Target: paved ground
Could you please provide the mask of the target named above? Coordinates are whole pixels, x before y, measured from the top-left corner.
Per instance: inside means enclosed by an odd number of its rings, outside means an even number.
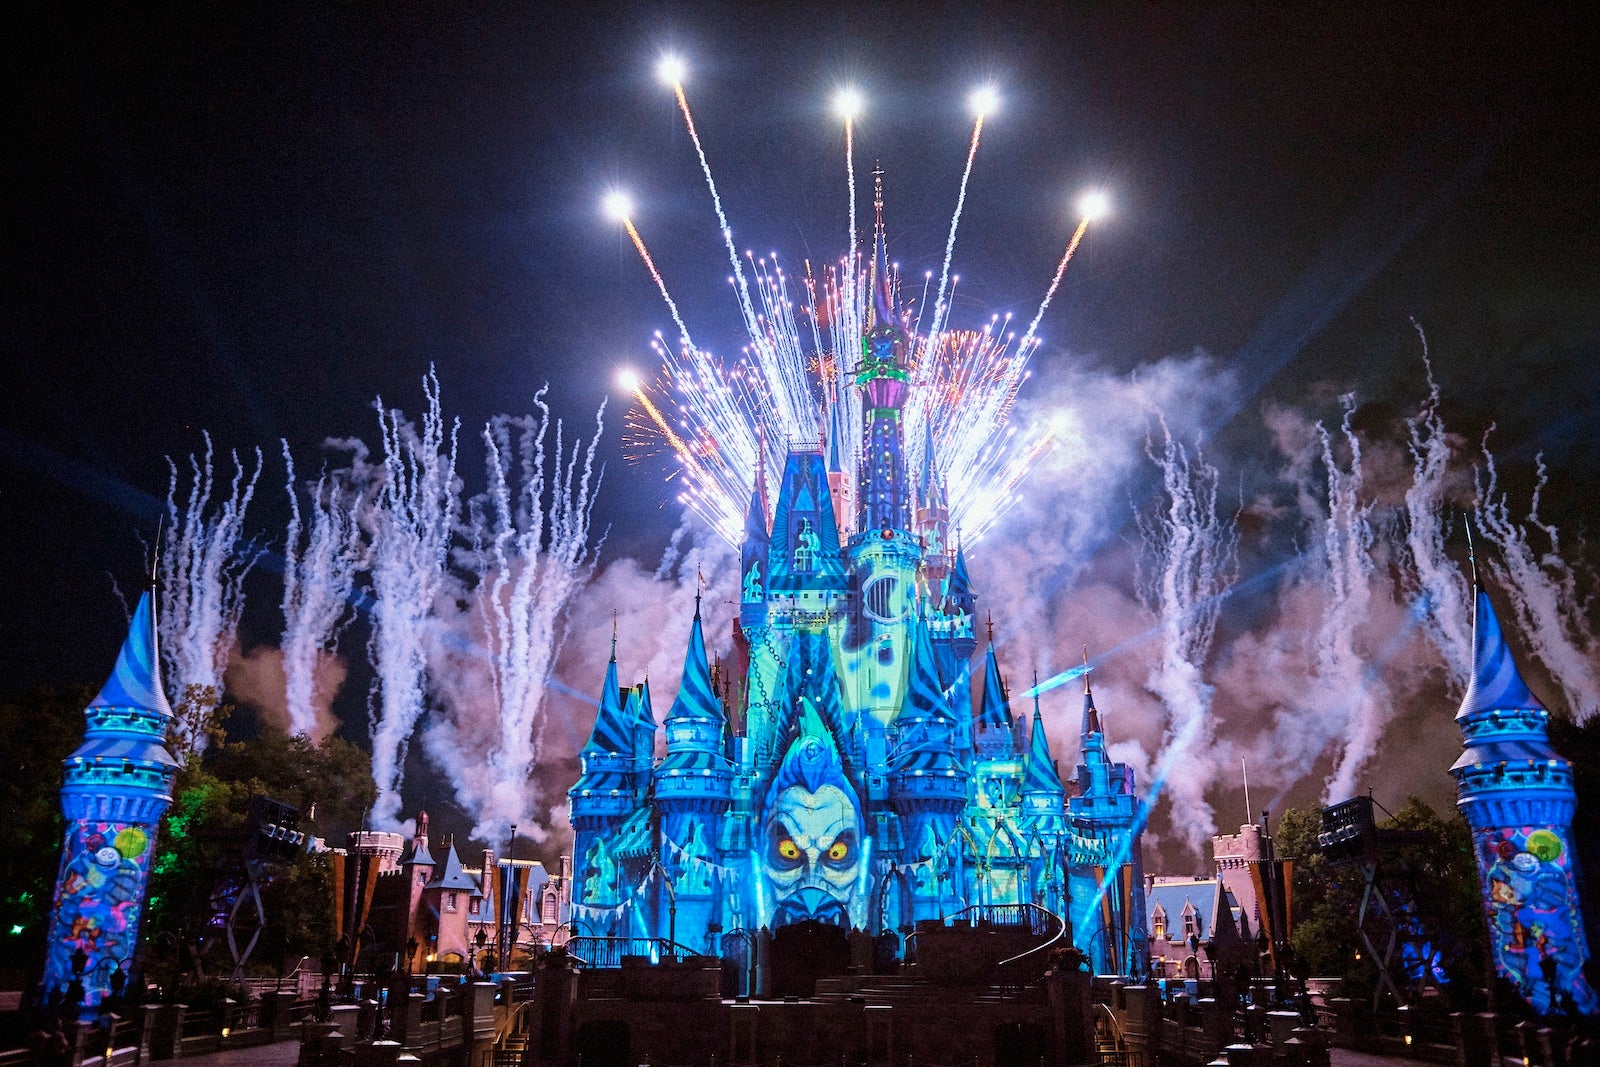
[[[299,1047],[298,1039],[271,1044],[186,1057],[171,1063],[191,1067],[292,1067],[298,1061]],[[1364,1067],[1364,1065],[1350,1065],[1350,1067]]]
[[[1329,1048],[1331,1067],[1390,1067],[1397,1064],[1407,1064],[1416,1067],[1423,1062],[1419,1060],[1380,1056],[1346,1049]]]

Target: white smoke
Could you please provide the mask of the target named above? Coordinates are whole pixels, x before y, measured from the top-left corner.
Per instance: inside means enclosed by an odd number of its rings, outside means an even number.
[[[304,530],[293,459],[286,440],[282,444],[287,471],[287,490],[292,511],[286,538],[282,611],[285,622],[280,645],[288,732],[320,740],[330,727],[326,711],[335,694],[324,688],[331,677],[325,666],[339,634],[351,616],[349,603],[357,572],[366,564],[357,516],[358,496],[345,477],[324,473],[308,487],[310,498],[310,528]]]
[[[1223,595],[1235,578],[1237,537],[1232,522],[1217,515],[1218,471],[1196,450],[1193,461],[1163,420],[1160,448],[1152,441],[1149,454],[1162,473],[1163,507],[1142,524],[1150,565],[1141,582],[1141,598],[1158,619],[1160,648],[1145,685],[1166,707],[1168,723],[1150,788],[1165,788],[1173,805],[1186,815],[1177,828],[1191,852],[1200,857],[1216,830],[1214,811],[1207,797],[1207,786],[1216,779],[1223,753],[1214,742],[1216,726],[1212,713],[1213,686],[1202,677],[1215,635]]]
[[[376,676],[369,706],[373,775],[377,790],[372,812],[373,826],[389,830],[399,824],[402,804],[400,790],[408,746],[417,723],[425,711],[428,656],[438,598],[444,590],[448,555],[460,513],[461,486],[456,474],[458,422],[447,425],[441,412],[437,377],[431,369],[422,381],[427,405],[420,426],[375,402],[384,451],[374,505],[363,514],[370,541],[370,578],[375,601],[369,652]]]
[[[596,415],[596,431],[587,444],[565,448],[561,422],[556,421],[554,448],[546,448],[551,419],[542,389],[535,397],[538,416],[494,419],[483,430],[489,491],[471,502],[467,526],[470,548],[461,558],[474,581],[465,610],[452,627],[467,640],[437,646],[433,672],[447,714],[432,723],[426,734],[429,756],[451,777],[458,801],[477,821],[471,833],[480,839],[501,840],[513,824],[540,841],[544,836],[540,797],[533,774],[542,754],[551,673],[560,652],[573,599],[593,574],[593,559],[589,542],[590,513],[601,475],[594,467],[604,408]]]
[[[236,451],[232,455],[234,474],[213,508],[213,495],[218,493],[212,439],[206,433],[204,457],[189,455],[189,489],[179,505],[179,466],[168,457],[167,522],[159,561],[161,652],[172,703],[180,711],[190,693],[202,694],[201,700],[220,705],[229,655],[234,646],[244,602],[243,583],[258,554],[245,544],[244,521],[262,465],[259,449],[254,470],[247,472]],[[180,733],[179,747],[189,752],[202,750],[207,740],[198,718],[180,713],[177,726]]]
[[[1562,692],[1567,707],[1579,722],[1584,722],[1600,708],[1600,645],[1587,623],[1588,604],[1579,592],[1576,573],[1563,557],[1558,529],[1539,517],[1540,496],[1548,479],[1542,453],[1537,459],[1537,479],[1525,522],[1519,522],[1511,516],[1508,496],[1498,491],[1495,459],[1484,444],[1484,467],[1478,482],[1478,496],[1475,513],[1478,526],[1499,552],[1482,554],[1486,568],[1510,599],[1518,628]],[[1547,546],[1542,553],[1533,547],[1535,537]]]

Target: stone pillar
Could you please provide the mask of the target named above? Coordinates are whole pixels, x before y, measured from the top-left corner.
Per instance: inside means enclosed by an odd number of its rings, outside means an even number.
[[[1232,1039],[1232,1018],[1231,1001],[1225,1003],[1214,998],[1201,998],[1198,1003],[1200,1018],[1207,1054],[1217,1054]]]
[[[753,1067],[758,1061],[759,1050],[758,1029],[761,1007],[748,1003],[737,1003],[731,1006],[728,1015],[730,1028],[729,1035],[728,1061],[732,1067]]]
[[[178,1004],[151,1005],[148,1015],[153,1018],[149,1040],[150,1058],[155,1059],[174,1059],[180,1056],[186,1005]]]
[[[403,1050],[399,1042],[390,1040],[381,1040],[356,1046],[353,1063],[355,1067],[391,1067],[396,1064]]]
[[[540,1064],[564,1063],[568,1055],[577,989],[578,973],[567,958],[552,958],[540,970],[535,984],[533,1006],[529,1011],[529,1049],[525,1062]]]
[[[1142,1062],[1149,1059],[1152,1020],[1159,1012],[1158,1002],[1159,992],[1155,987],[1132,985],[1120,990],[1124,1008],[1124,1038],[1131,1062]]]
[[[342,1036],[341,1047],[349,1047],[358,1039],[360,1032],[360,1006],[356,1004],[334,1004],[331,1009],[332,1021],[336,1029]]]
[[[866,1005],[865,1012],[867,1063],[871,1065],[889,1065],[895,1062],[894,1041],[893,1008],[889,1005]]]
[[[1266,1019],[1270,1034],[1271,1041],[1274,1047],[1280,1047],[1289,1040],[1291,1033],[1300,1026],[1301,1021],[1298,1012],[1283,1010],[1273,1010],[1266,1013]]]
[[[1052,970],[1045,975],[1044,982],[1055,1032],[1056,1044],[1063,1063],[1088,1063],[1093,1057],[1093,1010],[1091,994],[1092,979],[1087,973],[1075,970]]]
[[[471,1055],[470,1063],[475,1064],[486,1061],[486,1054],[493,1048],[496,1024],[494,1009],[496,986],[489,982],[476,982],[467,987],[468,1002],[467,1025],[470,1029]]]
[[[1356,1025],[1358,1006],[1356,1002],[1348,998],[1331,998],[1326,1002],[1334,1017],[1334,1044],[1343,1048],[1353,1048],[1356,1043]]]
[[[296,993],[290,989],[269,994],[263,1001],[264,1012],[271,1005],[273,1040],[286,1040],[292,1033],[291,1011],[297,999]]]

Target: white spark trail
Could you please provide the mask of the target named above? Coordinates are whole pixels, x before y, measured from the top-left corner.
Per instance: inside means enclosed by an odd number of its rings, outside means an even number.
[[[957,232],[963,209],[968,186],[980,140],[984,118],[981,113],[976,119],[968,153],[959,188],[957,204],[952,215],[936,299],[933,320],[930,327],[930,340],[934,348],[949,316],[946,301],[950,270]]]
[[[166,525],[159,568],[161,651],[173,706],[181,705],[191,685],[206,689],[220,703],[224,690],[224,676],[237,633],[244,602],[243,582],[259,553],[244,540],[244,522],[263,463],[258,448],[255,469],[248,473],[236,452],[231,453],[234,472],[225,495],[219,495],[213,511],[213,494],[220,492],[215,476],[213,443],[207,432],[203,460],[191,453],[189,491],[180,507],[178,466],[170,459]],[[203,731],[182,737],[180,747],[190,753],[202,750],[207,742]],[[198,726],[195,720],[179,721],[180,731]]]
[[[311,507],[309,531],[305,531],[293,459],[287,441],[282,441],[291,518],[287,529],[282,607],[285,625],[281,641],[290,732],[320,740],[324,730],[318,719],[318,708],[326,706],[329,695],[316,693],[316,673],[325,656],[333,652],[338,636],[351,617],[349,604],[357,573],[366,563],[356,511],[357,495],[344,476],[323,473],[309,487]]]
[[[1578,592],[1576,575],[1562,555],[1558,530],[1538,516],[1540,496],[1548,478],[1542,455],[1537,458],[1537,479],[1525,525],[1511,517],[1507,495],[1498,492],[1495,459],[1484,445],[1485,466],[1478,479],[1475,513],[1479,527],[1499,551],[1498,555],[1483,553],[1483,563],[1509,595],[1519,630],[1526,636],[1534,653],[1561,689],[1566,705],[1578,722],[1585,722],[1600,709],[1600,645],[1587,624],[1588,603]],[[1534,529],[1549,543],[1541,554],[1529,540]]]
[[[1406,566],[1402,573],[1408,591],[1423,600],[1422,626],[1446,662],[1450,689],[1457,694],[1464,692],[1472,671],[1471,588],[1456,564],[1445,553],[1450,530],[1445,518],[1447,483],[1454,448],[1439,413],[1440,391],[1432,371],[1425,336],[1418,325],[1429,392],[1416,416],[1406,421],[1413,464],[1412,484],[1406,489]]]
[[[1325,785],[1323,803],[1341,801],[1355,795],[1359,774],[1373,755],[1394,710],[1387,687],[1369,666],[1357,644],[1357,632],[1371,614],[1374,579],[1372,504],[1360,501],[1364,482],[1360,441],[1352,427],[1356,401],[1353,394],[1342,397],[1344,411],[1341,434],[1350,452],[1349,472],[1341,471],[1334,453],[1332,436],[1321,424],[1317,425],[1327,477],[1328,514],[1322,536],[1326,602],[1315,646],[1316,688],[1333,703],[1305,719],[1313,733],[1331,731],[1334,739],[1342,739],[1333,771]]]
[[[1162,418],[1163,443],[1159,453],[1152,443],[1147,452],[1161,470],[1166,509],[1142,524],[1150,568],[1141,581],[1141,598],[1158,619],[1162,656],[1149,672],[1145,687],[1165,705],[1169,721],[1151,785],[1152,795],[1163,787],[1171,794],[1173,809],[1183,815],[1173,820],[1189,848],[1199,857],[1216,831],[1215,813],[1205,795],[1206,786],[1218,777],[1211,703],[1215,688],[1201,678],[1213,642],[1222,596],[1235,579],[1236,537],[1231,521],[1217,516],[1218,471],[1197,452],[1192,462],[1186,449],[1175,441]]]
[[[604,403],[596,415],[596,428],[586,447],[579,440],[566,449],[561,421],[556,420],[553,448],[546,445],[552,420],[543,389],[533,398],[539,414],[520,418],[498,417],[483,429],[489,490],[469,507],[468,528],[472,549],[464,558],[477,583],[471,595],[472,630],[481,643],[471,651],[486,662],[490,701],[481,701],[479,692],[456,692],[446,700],[451,715],[429,732],[430,754],[450,774],[458,801],[476,820],[473,837],[498,841],[514,823],[520,832],[544,840],[548,813],[533,775],[542,753],[551,676],[566,633],[566,618],[575,598],[593,575],[595,558],[589,543],[590,518],[602,473],[594,462],[603,427]]]
[[[375,508],[368,512],[371,543],[371,577],[374,599],[370,653],[375,672],[374,699],[369,702],[373,776],[378,791],[371,816],[376,827],[390,830],[400,824],[401,786],[407,749],[417,723],[426,709],[426,672],[430,625],[438,596],[445,583],[447,558],[460,512],[460,485],[456,472],[458,422],[446,426],[440,409],[438,377],[431,368],[422,381],[427,404],[420,428],[408,421],[400,410],[387,410],[375,401],[383,444],[383,461]]]

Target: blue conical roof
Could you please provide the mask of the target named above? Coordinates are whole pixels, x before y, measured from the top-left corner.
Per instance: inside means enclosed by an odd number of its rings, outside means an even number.
[[[1531,692],[1521,677],[1502,632],[1499,621],[1486,592],[1479,588],[1477,592],[1474,620],[1474,647],[1472,677],[1457,716],[1457,720],[1493,710],[1526,709],[1544,710],[1544,705]]]
[[[632,727],[621,703],[616,662],[614,654],[607,669],[593,729],[589,740],[584,748],[583,752],[604,752],[629,754],[633,751]]]
[[[679,688],[668,715],[668,720],[685,719],[716,722],[720,724],[724,719],[722,706],[712,687],[709,664],[703,636],[701,616],[697,605],[693,620]]]
[[[173,713],[161,686],[158,643],[151,593],[142,594],[134,613],[128,632],[111,675],[89,707],[139,708],[171,717]]]
[[[979,714],[979,726],[992,726],[1008,728],[1012,725],[1012,717],[994,653],[992,642],[986,652],[984,687]]]
[[[1048,741],[1036,692],[1026,778],[1023,785],[1023,792],[1064,794],[1065,790],[1060,780],[1049,749]]]
[[[938,673],[929,630],[925,620],[918,618],[913,623],[913,654],[904,705],[895,719],[902,722],[943,722],[953,728],[957,723]]]

